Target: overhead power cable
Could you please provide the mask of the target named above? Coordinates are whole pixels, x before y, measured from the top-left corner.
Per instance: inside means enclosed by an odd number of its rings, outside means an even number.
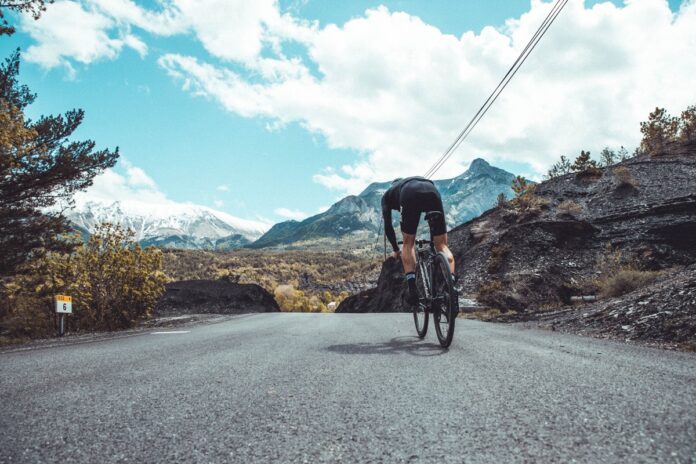
[[[488,111],[534,49],[565,6],[569,0],[557,0],[553,7],[535,33],[495,89],[450,146],[424,175],[424,177],[428,178],[432,177],[457,149],[469,134]]]

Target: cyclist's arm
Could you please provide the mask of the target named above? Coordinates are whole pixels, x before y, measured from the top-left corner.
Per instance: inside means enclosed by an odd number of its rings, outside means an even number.
[[[396,236],[392,223],[392,217],[391,208],[383,206],[383,211],[382,209],[384,224],[384,231],[387,238],[392,246],[394,252],[398,252],[399,248],[397,243]]]

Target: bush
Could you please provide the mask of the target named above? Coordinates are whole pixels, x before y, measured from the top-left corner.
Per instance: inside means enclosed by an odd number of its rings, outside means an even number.
[[[276,286],[273,293],[277,303],[282,311],[287,312],[333,312],[340,302],[348,296],[348,292],[342,292],[338,295],[334,295],[328,291],[318,294],[309,295],[300,290],[296,290],[292,285],[285,284]],[[331,306],[330,303],[336,303]]]
[[[569,216],[574,217],[582,213],[582,207],[578,204],[572,200],[563,200],[558,206],[558,211],[562,214]]]
[[[596,267],[600,277],[594,281],[601,298],[608,298],[620,296],[652,283],[660,273],[658,272],[641,270],[636,261],[625,257],[621,251],[608,248],[606,254],[601,257],[598,262]]]
[[[627,267],[618,270],[613,274],[603,277],[598,283],[599,293],[602,298],[609,298],[623,295],[650,284],[656,279],[659,273],[654,271],[643,271],[631,267]]]
[[[546,208],[550,205],[550,201],[543,197],[536,195],[535,193],[537,185],[535,184],[526,184],[520,194],[510,201],[510,204],[518,209],[519,211],[529,213],[537,213]]]
[[[503,265],[504,261],[510,252],[512,248],[507,244],[497,244],[492,247],[491,252],[490,258],[488,263],[487,272],[493,274],[499,272]]]
[[[615,168],[612,172],[616,181],[617,188],[628,187],[637,188],[639,185],[638,181],[634,178],[629,168],[623,166]]]
[[[162,270],[162,252],[154,248],[142,249],[134,240],[134,233],[107,224],[100,227],[90,238],[88,242],[71,254],[52,253],[40,260],[33,262],[24,275],[16,277],[4,286],[3,292],[12,310],[7,315],[5,326],[30,336],[44,336],[49,334],[54,317],[53,298],[57,293],[73,296],[73,314],[67,319],[74,330],[82,331],[99,330],[113,330],[131,327],[136,321],[150,316],[158,299],[164,292],[164,285],[167,279]]]

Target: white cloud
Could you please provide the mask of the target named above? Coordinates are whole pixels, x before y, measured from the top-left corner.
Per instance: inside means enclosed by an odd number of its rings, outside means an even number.
[[[318,173],[313,177],[318,183],[350,193],[358,192],[371,181],[425,172],[464,126],[509,67],[548,12],[553,3],[533,0],[529,11],[498,29],[486,27],[479,34],[468,32],[459,37],[442,33],[417,17],[380,7],[344,24],[320,28],[294,22],[295,32],[320,74],[312,74],[304,62],[278,56],[273,66],[284,71],[250,78],[242,72],[214,65],[193,57],[171,54],[161,57],[160,64],[171,75],[182,80],[187,91],[219,100],[228,110],[246,117],[265,117],[279,125],[294,121],[325,137],[330,147],[353,149],[360,154],[356,161],[337,172]],[[525,65],[474,132],[437,176],[444,177],[459,174],[474,156],[484,156],[494,161],[508,160],[526,162],[539,174],[561,154],[573,156],[582,149],[597,150],[605,145],[635,146],[639,140],[639,124],[657,104],[675,113],[693,102],[693,76],[696,72],[696,1],[684,2],[678,14],[673,14],[664,0],[631,0],[620,8],[608,2],[586,8],[582,0],[571,0]],[[248,62],[251,50],[245,57],[229,58]]]
[[[213,203],[216,207],[221,208],[224,206],[224,201],[218,199],[215,199],[214,201],[213,199]]]
[[[300,220],[305,219],[308,215],[302,211],[287,209],[289,208],[281,208],[274,209],[275,214],[281,217],[289,219]]]
[[[224,192],[229,192],[230,190],[228,185],[218,185],[216,188],[217,191]]]
[[[57,1],[44,12],[39,20],[35,20],[28,15],[22,15],[22,29],[38,43],[30,46],[24,56],[26,60],[40,64],[44,68],[65,66],[70,75],[73,71],[72,61],[87,64],[99,59],[115,59],[124,47],[132,48],[143,57],[147,52],[147,46],[141,39],[129,33],[127,29],[113,30],[117,25],[114,19],[92,9],[85,9],[80,3],[72,1]]]
[[[267,128],[277,131],[292,121],[325,138],[329,147],[355,150],[357,160],[336,170],[316,173],[313,180],[343,193],[357,193],[370,182],[425,172],[447,147],[486,98],[549,11],[553,1],[531,0],[529,11],[499,28],[486,27],[479,33],[467,32],[458,37],[446,34],[417,17],[379,7],[340,25],[320,25],[280,12],[277,0],[161,0],[157,11],[138,6],[131,0],[62,0],[50,6],[39,21],[23,21],[23,26],[37,43],[29,47],[26,58],[45,67],[64,66],[72,74],[76,63],[89,63],[100,58],[113,59],[127,46],[144,56],[148,44],[135,34],[140,30],[156,35],[192,34],[211,55],[231,65],[210,62],[205,58],[166,53],[157,60],[169,75],[181,81],[185,91],[217,100],[227,109],[242,116],[264,118]],[[574,156],[583,148],[595,152],[603,146],[635,146],[639,139],[638,125],[657,104],[675,114],[693,102],[693,76],[696,72],[696,0],[687,0],[674,15],[665,0],[627,0],[621,8],[608,1],[587,8],[582,0],[571,0],[516,77],[466,142],[438,174],[439,178],[459,174],[475,156],[483,156],[496,163],[505,160],[524,162],[539,175],[560,155]],[[298,56],[288,55],[283,45],[290,41],[304,49]]]

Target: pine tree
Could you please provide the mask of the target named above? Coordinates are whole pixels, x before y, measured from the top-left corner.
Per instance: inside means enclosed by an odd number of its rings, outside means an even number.
[[[656,108],[654,112],[650,113],[648,121],[642,122],[640,131],[643,135],[640,146],[640,151],[644,153],[656,154],[664,150],[667,142],[676,140],[679,129],[680,122],[678,118],[670,116],[664,108]]]
[[[571,172],[571,164],[569,160],[563,155],[561,155],[560,160],[552,165],[552,166],[546,175],[549,179],[567,174]]]
[[[605,147],[600,153],[600,166],[611,166],[617,162],[617,156],[614,151],[609,149],[609,147]]]
[[[628,150],[622,145],[618,152],[617,156],[620,161],[624,161],[630,158],[630,156]]]
[[[70,230],[67,220],[59,213],[45,213],[46,209],[55,206],[59,201],[69,203],[74,193],[91,185],[93,178],[105,169],[113,166],[118,158],[118,150],[95,150],[95,141],[69,141],[68,139],[81,123],[84,117],[83,110],[72,110],[60,116],[44,116],[35,121],[25,119],[23,110],[37,98],[26,86],[19,84],[18,79],[20,58],[18,50],[0,66],[0,250],[0,276],[13,274],[24,262],[51,251],[67,251],[71,246],[60,237]]]
[[[516,177],[512,182],[511,188],[515,193],[516,197],[520,197],[526,193],[529,187],[529,185],[527,181],[524,177],[520,176],[516,176]]]
[[[595,161],[590,159],[590,151],[586,152],[582,150],[580,155],[576,159],[571,168],[573,172],[582,172],[587,170],[591,168],[596,168],[597,164]]]

